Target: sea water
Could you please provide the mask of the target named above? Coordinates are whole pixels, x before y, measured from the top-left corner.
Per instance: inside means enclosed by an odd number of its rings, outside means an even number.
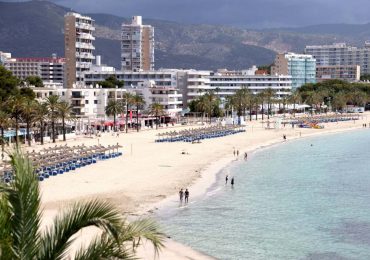
[[[221,172],[217,181],[203,197],[191,198],[187,206],[174,205],[173,208],[161,213],[158,218],[166,233],[176,240],[219,259],[370,259],[370,129],[303,139],[258,150],[248,156],[247,162],[241,158]],[[225,174],[235,178],[234,188],[229,184],[225,185]]]

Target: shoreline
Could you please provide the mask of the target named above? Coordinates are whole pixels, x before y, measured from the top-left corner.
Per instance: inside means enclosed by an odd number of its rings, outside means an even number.
[[[270,140],[255,147],[244,149],[240,149],[239,151],[241,155],[237,159],[233,156],[226,157],[222,160],[215,162],[211,162],[200,172],[200,176],[187,188],[192,191],[191,198],[198,198],[207,193],[217,182],[219,175],[232,164],[238,162],[244,161],[242,156],[246,151],[248,154],[248,161],[250,157],[249,155],[254,153],[263,149],[267,149],[271,147],[284,144],[286,142],[293,142],[302,139],[304,139],[326,135],[345,133],[351,130],[361,130],[364,128],[345,128],[343,129],[334,129],[330,131],[324,132],[306,134],[305,136],[298,137],[294,137],[288,140],[284,140],[276,139]],[[166,210],[170,206],[178,204],[178,194],[176,193],[167,197],[160,201],[152,204],[142,211],[134,213],[134,215],[144,216],[154,214],[161,211]]]
[[[204,140],[201,144],[177,143],[154,143],[155,134],[171,130],[165,129],[125,134],[118,138],[108,135],[101,137],[100,144],[107,145],[119,143],[123,145],[124,156],[100,162],[93,166],[80,169],[76,172],[54,177],[45,181],[41,185],[43,207],[45,218],[50,220],[60,208],[71,201],[97,198],[109,201],[119,207],[127,215],[131,217],[141,217],[152,216],[173,202],[178,202],[177,192],[181,188],[190,187],[190,199],[204,195],[211,186],[216,182],[218,174],[226,167],[236,159],[232,153],[233,149],[239,149],[239,159],[243,160],[244,152],[252,153],[257,150],[270,146],[285,143],[281,135],[286,134],[289,142],[297,139],[361,129],[361,123],[367,123],[367,113],[355,123],[351,121],[325,124],[325,129],[313,129],[287,128],[267,130],[261,127],[261,121],[248,122],[247,132],[211,140]],[[214,259],[185,246],[180,249],[173,244],[180,244],[170,239],[160,255],[159,259]],[[69,141],[69,146],[84,143],[88,145],[97,144],[100,140],[95,138]],[[143,259],[153,259],[153,255],[148,255],[151,249],[146,248],[137,255]],[[194,126],[180,126],[176,129],[183,129],[194,128]],[[187,155],[183,155],[183,151],[187,151]],[[179,253],[175,257],[174,253]]]
[[[212,191],[212,187],[217,187],[217,183],[223,172],[226,169],[235,163],[243,161],[240,156],[238,160],[234,157],[225,158],[225,161],[219,161],[215,163],[211,163],[202,171],[200,176],[189,188],[194,195],[192,197],[197,199],[194,203],[198,203],[198,198],[201,198],[209,192]],[[297,137],[287,140],[271,140],[254,148],[242,149],[240,154],[248,153],[248,156],[263,149],[268,149],[272,147],[284,144],[286,142],[294,142],[303,139],[319,137],[321,136],[345,133],[351,130],[359,131],[365,129],[357,127],[356,129],[352,128],[336,129],[331,131],[314,133],[308,134],[304,136]],[[151,215],[164,216],[168,217],[167,214],[172,212],[176,209],[172,206],[178,207],[178,194],[174,194],[148,207],[147,213],[140,213],[140,216]],[[195,250],[200,254],[198,259],[217,259],[212,256],[208,255],[207,252],[203,252],[192,248],[191,246],[180,241],[174,240],[170,237],[169,237],[166,243],[173,242],[188,247],[188,249]]]

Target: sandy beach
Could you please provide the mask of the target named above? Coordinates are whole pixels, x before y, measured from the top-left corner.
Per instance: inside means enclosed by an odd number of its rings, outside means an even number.
[[[310,136],[357,129],[365,123],[369,125],[370,113],[361,114],[361,120],[325,124],[325,129],[304,129],[287,126],[277,130],[273,129],[266,130],[260,121],[248,122],[247,132],[220,138],[204,140],[198,144],[181,142],[169,143],[155,143],[156,134],[168,131],[166,128],[157,130],[123,133],[118,137],[106,134],[99,138],[92,138],[86,137],[68,141],[68,145],[84,144],[89,145],[99,144],[107,145],[119,143],[122,147],[123,156],[105,161],[100,161],[96,164],[51,178],[41,183],[42,199],[45,219],[47,223],[54,214],[69,202],[82,199],[98,198],[110,201],[116,205],[124,212],[134,216],[149,215],[157,209],[168,206],[170,202],[177,201],[177,193],[180,188],[190,188],[191,194],[190,198],[201,195],[210,186],[214,183],[217,173],[228,164],[234,160],[243,160],[244,152],[251,152],[258,148],[284,142],[283,135],[287,135],[287,141]],[[158,259],[213,259],[173,241],[167,240],[165,249],[161,253]],[[149,246],[139,252],[139,257],[146,259],[155,259]],[[36,150],[56,144],[49,144],[44,146],[37,146],[30,148]],[[239,158],[233,155],[234,149],[239,151]],[[175,129],[190,128],[193,126],[182,126]]]

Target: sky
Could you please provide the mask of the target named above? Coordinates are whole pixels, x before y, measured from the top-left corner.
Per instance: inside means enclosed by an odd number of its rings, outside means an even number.
[[[151,18],[195,24],[220,24],[238,26],[249,28],[295,27],[318,24],[339,23],[350,23],[354,24],[370,22],[370,17],[369,13],[370,5],[370,0],[51,0],[51,1],[83,13],[107,13],[125,17],[130,17],[134,15],[141,15],[145,18]],[[10,2],[18,1],[20,0],[6,0]]]

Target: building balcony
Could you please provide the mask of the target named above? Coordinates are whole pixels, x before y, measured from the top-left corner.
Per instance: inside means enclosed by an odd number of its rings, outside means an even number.
[[[76,62],[76,67],[79,68],[84,68],[89,69],[91,67],[91,63],[85,62]]]
[[[94,38],[91,34],[87,33],[77,33],[77,38],[92,40],[95,40],[95,36]]]
[[[92,43],[88,43],[76,42],[76,48],[80,48],[85,49],[95,50],[95,48]]]
[[[95,56],[90,53],[80,52],[76,52],[76,57],[79,58],[91,59],[95,59]]]
[[[79,22],[76,22],[75,25],[76,29],[77,28],[88,30],[93,31],[95,30],[95,27],[93,25]]]

